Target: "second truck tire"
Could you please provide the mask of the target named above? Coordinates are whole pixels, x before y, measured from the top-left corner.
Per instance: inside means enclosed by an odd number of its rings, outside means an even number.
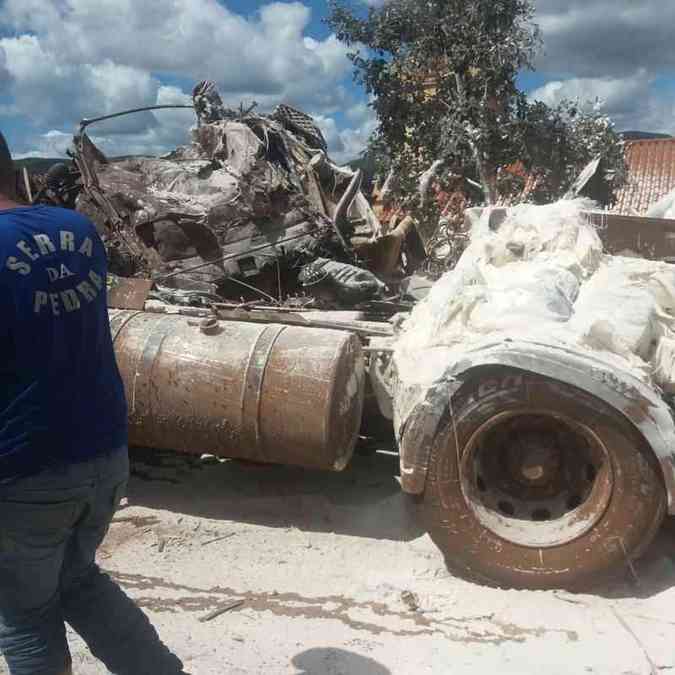
[[[665,514],[666,498],[660,467],[645,440],[626,418],[600,400],[576,388],[546,378],[514,370],[502,368],[482,371],[463,385],[454,398],[434,442],[422,507],[426,528],[447,559],[449,567],[465,577],[503,587],[543,589],[583,587],[609,571],[619,569],[644,551],[658,530]]]

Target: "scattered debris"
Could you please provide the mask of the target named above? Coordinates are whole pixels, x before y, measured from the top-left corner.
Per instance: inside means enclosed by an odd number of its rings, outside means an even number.
[[[218,617],[232,610],[237,609],[245,604],[245,600],[239,600],[241,601],[232,602],[222,606],[214,610],[206,615],[199,620],[203,623],[209,622]]]
[[[420,608],[420,604],[418,596],[409,590],[406,590],[401,593],[401,599],[408,609],[412,612],[417,612]]]
[[[208,540],[202,543],[202,546],[207,546],[233,537],[236,536],[236,533],[227,533],[227,534]]]

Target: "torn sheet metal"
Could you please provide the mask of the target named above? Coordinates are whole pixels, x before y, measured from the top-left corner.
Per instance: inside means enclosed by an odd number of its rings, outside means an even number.
[[[278,106],[271,115],[258,114],[254,108],[234,110],[225,106],[212,82],[201,82],[194,88],[193,101],[197,119],[190,144],[160,158],[133,158],[110,162],[93,143],[84,126],[76,136],[74,162],[80,175],[77,208],[94,220],[108,247],[111,271],[121,276],[152,277],[160,284],[187,291],[197,291],[226,299],[280,303],[289,297],[308,293],[297,278],[304,266],[320,257],[356,267],[365,265],[353,244],[376,241],[382,228],[361,190],[361,174],[333,164],[326,154],[326,139],[310,116],[287,106]]]

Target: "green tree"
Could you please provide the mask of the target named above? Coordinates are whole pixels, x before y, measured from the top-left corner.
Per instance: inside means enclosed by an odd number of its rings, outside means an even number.
[[[618,184],[622,174],[623,158],[620,139],[609,120],[596,111],[584,112],[581,106],[566,102],[555,108],[529,101],[518,85],[518,74],[532,67],[542,39],[534,20],[533,0],[388,0],[380,7],[372,7],[366,12],[357,10],[346,0],[330,0],[330,23],[338,38],[352,48],[350,54],[357,79],[371,96],[380,125],[371,144],[371,153],[385,154],[396,180],[397,194],[417,216],[433,217],[434,202],[426,197],[431,182],[442,182],[448,177],[462,176],[471,191],[477,184],[476,202],[495,203],[504,192],[514,192],[514,174],[506,170],[519,162],[527,176],[534,177],[537,188],[531,196],[543,201],[564,195],[581,169],[599,153],[607,157],[606,165]]]

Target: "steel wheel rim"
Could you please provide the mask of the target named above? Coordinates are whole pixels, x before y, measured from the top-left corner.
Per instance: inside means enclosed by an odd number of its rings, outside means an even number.
[[[595,432],[587,426],[550,410],[507,411],[488,420],[475,431],[462,451],[458,448],[460,485],[466,503],[481,525],[502,539],[513,544],[534,548],[552,548],[570,543],[588,533],[600,520],[608,508],[614,488],[614,474],[608,449]]]

